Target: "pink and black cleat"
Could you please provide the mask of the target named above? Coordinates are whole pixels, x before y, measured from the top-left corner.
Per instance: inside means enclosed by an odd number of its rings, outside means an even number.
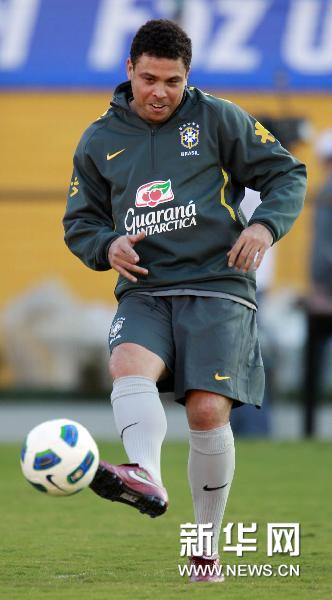
[[[190,565],[191,569],[190,578],[190,583],[204,582],[217,583],[224,583],[224,576],[222,572],[222,567],[220,564],[219,557],[215,557],[193,556],[190,559]]]
[[[103,498],[127,504],[152,517],[156,517],[161,515],[166,512],[168,505],[168,496],[165,488],[155,482],[146,469],[142,468],[136,463],[129,464],[113,465],[101,460],[90,487],[94,492]]]

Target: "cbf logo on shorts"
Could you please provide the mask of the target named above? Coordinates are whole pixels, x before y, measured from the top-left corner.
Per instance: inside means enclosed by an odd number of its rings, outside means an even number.
[[[121,337],[119,333],[123,326],[125,319],[125,317],[119,317],[112,323],[109,335],[109,341],[110,345],[112,343],[117,339]]]
[[[154,207],[159,204],[170,201],[174,199],[174,195],[172,190],[171,181],[169,178],[167,181],[153,181],[145,184],[141,186],[137,189],[135,203],[135,207],[146,207],[144,206]]]

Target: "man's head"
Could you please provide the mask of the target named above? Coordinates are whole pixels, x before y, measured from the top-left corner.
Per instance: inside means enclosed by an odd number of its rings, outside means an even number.
[[[133,97],[132,107],[142,119],[152,123],[159,123],[168,119],[176,109],[181,102],[186,84],[190,66],[192,52],[190,39],[186,34],[176,23],[166,20],[153,20],[148,22],[139,29],[133,40],[130,53],[130,57],[127,62],[127,73],[132,85]]]

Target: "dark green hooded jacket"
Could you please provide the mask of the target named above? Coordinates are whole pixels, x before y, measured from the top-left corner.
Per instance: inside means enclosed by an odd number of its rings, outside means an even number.
[[[260,191],[262,202],[255,211],[249,223],[259,222],[267,226],[276,241],[287,233],[303,206],[306,182],[306,170],[257,120],[229,101],[212,96],[192,87],[186,89],[182,103],[168,121],[156,126],[148,124],[129,108],[131,88],[128,82],[117,87],[110,109],[85,131],[75,152],[73,173],[64,220],[65,240],[72,252],[91,268],[97,270],[111,269],[107,257],[110,244],[121,235],[139,233],[143,228],[148,237],[134,247],[140,257],[140,265],[149,269],[149,275],[135,284],[120,276],[115,291],[116,297],[133,290],[152,291],[186,288],[231,294],[255,303],[255,274],[240,272],[227,266],[227,253],[247,224],[239,208],[246,187]]]

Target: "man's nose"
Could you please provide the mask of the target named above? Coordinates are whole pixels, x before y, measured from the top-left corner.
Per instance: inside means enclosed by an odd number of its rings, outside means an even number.
[[[165,97],[166,95],[165,87],[161,84],[156,84],[154,87],[153,92],[153,96],[154,94],[155,98],[161,99]]]

